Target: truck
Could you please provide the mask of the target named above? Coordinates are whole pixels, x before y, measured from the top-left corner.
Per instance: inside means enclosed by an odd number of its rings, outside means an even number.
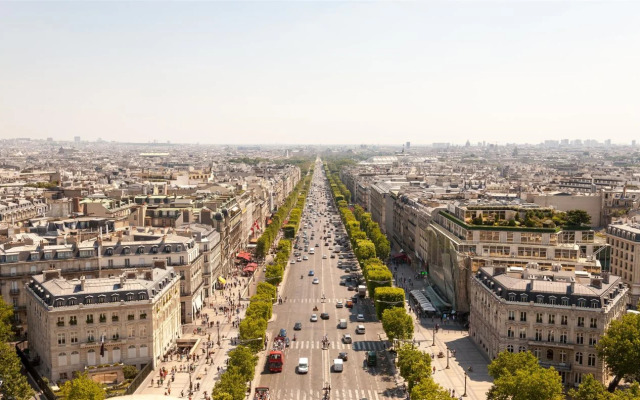
[[[286,344],[286,337],[279,335],[274,340],[272,349],[269,353],[267,359],[268,366],[270,372],[282,372],[285,357],[284,356],[284,351]]]
[[[366,291],[367,289],[365,285],[359,285],[358,288],[358,295],[362,298],[364,298],[366,295]]]

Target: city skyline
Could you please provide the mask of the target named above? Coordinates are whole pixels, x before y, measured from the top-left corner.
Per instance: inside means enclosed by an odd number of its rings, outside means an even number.
[[[10,39],[0,42],[3,95],[0,99],[0,139],[21,137],[94,140],[146,143],[155,139],[159,142],[218,144],[399,144],[408,141],[415,145],[435,143],[539,143],[553,139],[612,140],[612,144],[628,144],[635,139],[640,125],[637,71],[640,67],[640,57],[633,51],[640,36],[636,21],[640,5],[632,3],[344,3],[4,3],[0,4],[0,37]]]

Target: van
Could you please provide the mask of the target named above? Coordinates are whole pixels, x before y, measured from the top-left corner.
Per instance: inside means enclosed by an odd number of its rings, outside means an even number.
[[[309,367],[309,365],[308,358],[299,358],[299,360],[297,368],[297,372],[301,374],[304,374],[308,373]]]
[[[356,327],[356,333],[359,334],[363,334],[365,333],[365,329],[364,325],[361,324]]]
[[[343,370],[343,360],[339,358],[333,360],[333,371],[336,372],[342,372]]]
[[[346,329],[347,327],[347,320],[345,319],[340,319],[338,327],[341,329]]]

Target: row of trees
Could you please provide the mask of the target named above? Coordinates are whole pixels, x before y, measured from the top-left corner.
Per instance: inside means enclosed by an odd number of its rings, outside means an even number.
[[[426,353],[421,351],[410,344],[404,344],[398,350],[398,356],[397,365],[400,375],[405,379],[411,400],[449,400],[454,398],[443,388],[433,380],[431,373],[431,357]]]
[[[30,398],[34,394],[27,381],[25,374],[22,373],[22,364],[16,352],[15,348],[10,342],[14,336],[10,322],[13,315],[13,308],[4,302],[0,295],[0,376],[3,382],[0,388],[0,397],[5,398],[11,398],[19,400],[25,400]]]
[[[296,185],[291,193],[287,197],[276,213],[271,218],[271,224],[267,227],[258,240],[256,244],[256,257],[260,259],[264,259],[268,253],[277,236],[279,231],[288,217],[294,206],[298,203],[301,192],[307,192],[303,189],[308,187],[311,179],[311,175],[307,174]]]
[[[501,400],[505,399],[518,400],[561,400],[565,399],[561,377],[553,367],[547,368],[540,366],[537,358],[530,352],[511,353],[505,350],[494,359],[488,368],[489,375],[495,380],[487,395],[487,400]],[[586,375],[577,389],[571,389],[568,394],[574,400],[627,400],[640,398],[640,387],[637,382],[633,384],[627,389],[608,392],[606,387],[591,375]]]

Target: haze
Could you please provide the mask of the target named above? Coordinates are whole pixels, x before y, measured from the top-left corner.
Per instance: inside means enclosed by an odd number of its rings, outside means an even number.
[[[0,138],[18,137],[96,140],[142,142],[157,141],[246,144],[279,143],[416,143],[481,141],[538,143],[546,139],[611,139],[615,143],[625,143],[637,138],[640,125],[640,51],[640,4],[636,2],[388,2],[126,3],[5,3],[0,3]]]

